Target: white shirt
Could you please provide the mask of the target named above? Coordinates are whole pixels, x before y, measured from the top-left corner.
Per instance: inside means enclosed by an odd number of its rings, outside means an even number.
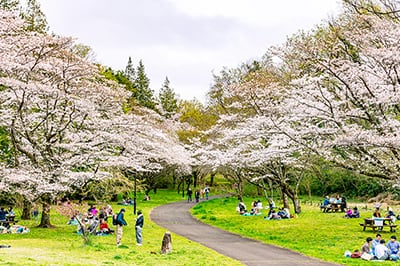
[[[380,258],[384,256],[386,251],[388,251],[388,248],[385,246],[381,244],[377,244],[379,245],[376,245],[375,250],[375,256],[378,258]]]

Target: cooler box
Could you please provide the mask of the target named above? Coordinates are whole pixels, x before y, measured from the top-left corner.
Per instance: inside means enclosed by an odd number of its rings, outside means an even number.
[[[382,218],[374,218],[374,225],[377,226],[383,226],[383,223],[384,219]]]

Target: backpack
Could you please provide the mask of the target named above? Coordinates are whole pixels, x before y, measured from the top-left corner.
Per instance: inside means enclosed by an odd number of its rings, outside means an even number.
[[[118,214],[114,214],[112,217],[112,224],[114,225],[118,225]]]

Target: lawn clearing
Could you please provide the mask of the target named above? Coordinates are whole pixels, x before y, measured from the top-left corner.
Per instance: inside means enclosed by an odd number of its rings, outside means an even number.
[[[362,261],[361,259],[352,259],[344,257],[345,250],[353,251],[361,248],[368,236],[374,238],[376,233],[369,229],[363,231],[359,223],[363,223],[365,217],[372,217],[373,208],[366,210],[360,209],[361,218],[357,218],[347,219],[343,218],[344,213],[322,213],[317,205],[302,205],[302,213],[296,218],[287,220],[264,220],[264,215],[258,216],[242,216],[234,211],[238,203],[237,199],[233,197],[227,197],[203,202],[192,209],[192,213],[195,217],[204,222],[234,233],[264,242],[293,250],[309,256],[332,262],[349,265],[369,265],[373,262]],[[381,233],[382,238],[388,241],[391,235],[395,235],[400,236],[386,229]],[[380,262],[379,265],[393,265],[393,262],[387,261],[385,262]],[[250,202],[255,199],[246,198],[245,202],[247,206],[250,206]],[[352,207],[357,204],[349,202],[348,206]],[[265,209],[262,214],[267,215],[269,210]],[[400,207],[391,206],[399,212]]]
[[[12,248],[0,248],[0,263],[4,265],[195,265],[242,265],[241,263],[221,255],[208,248],[172,233],[173,252],[167,255],[160,255],[161,244],[163,236],[166,230],[151,222],[149,218],[149,212],[155,207],[173,201],[182,200],[181,196],[174,192],[160,190],[155,194],[151,194],[151,201],[138,201],[137,208],[143,211],[145,218],[143,233],[144,238],[143,246],[136,246],[134,224],[133,206],[112,205],[114,212],[118,212],[122,207],[126,209],[125,217],[129,225],[124,228],[124,234],[122,240],[123,245],[117,248],[115,241],[115,235],[107,236],[93,236],[90,245],[84,247],[82,238],[76,234],[76,227],[66,224],[68,219],[56,213],[55,208],[52,208],[51,217],[52,224],[56,225],[56,229],[48,229],[34,228],[40,221],[20,221],[20,224],[28,226],[31,231],[27,234],[0,234],[0,244],[9,244]],[[139,194],[137,199],[142,199],[143,195]],[[110,227],[114,227],[109,220]]]

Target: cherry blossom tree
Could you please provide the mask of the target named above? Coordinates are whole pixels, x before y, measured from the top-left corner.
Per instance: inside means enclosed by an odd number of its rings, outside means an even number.
[[[70,52],[73,44],[73,39],[48,35],[44,33],[30,32],[24,29],[25,22],[12,13],[0,11],[1,20],[0,25],[0,59],[2,63],[0,69],[0,83],[2,89],[0,95],[0,125],[9,130],[15,153],[13,164],[2,164],[0,168],[2,175],[0,190],[14,192],[22,195],[30,202],[40,199],[43,204],[43,213],[40,227],[50,227],[49,204],[58,194],[83,185],[89,180],[108,176],[100,167],[101,157],[98,156],[104,142],[100,138],[102,129],[101,125],[105,115],[112,116],[114,110],[122,109],[121,101],[125,96],[123,90],[105,86],[96,76],[96,67]]]
[[[296,213],[302,212],[298,196],[298,190],[306,165],[305,160],[309,151],[288,137],[285,133],[278,129],[279,122],[285,114],[278,107],[284,96],[282,92],[282,83],[270,58],[266,56],[262,62],[254,62],[236,71],[232,71],[234,78],[227,82],[220,82],[217,94],[219,98],[218,102],[223,104],[225,114],[221,115],[217,125],[207,134],[210,136],[208,149],[215,152],[204,151],[200,157],[207,161],[208,156],[210,162],[218,162],[219,170],[234,180],[240,198],[244,180],[262,188],[267,195],[265,181],[278,187],[282,194],[283,199],[291,198]],[[288,203],[285,199],[284,204],[288,208]],[[219,150],[219,154],[214,151]]]
[[[285,44],[280,51],[281,58],[285,68],[290,69],[293,78],[286,88],[287,96],[281,106],[288,113],[285,118],[288,123],[283,130],[289,136],[314,152],[339,166],[370,176],[386,179],[395,180],[399,177],[400,162],[399,152],[400,144],[398,136],[399,128],[399,43],[395,40],[399,38],[400,28],[398,22],[382,13],[393,13],[381,6],[382,15],[360,14],[356,12],[348,12],[325,28],[321,27],[311,33],[294,38]],[[296,70],[291,66],[297,66]]]
[[[0,23],[0,83],[2,89],[0,93],[1,112],[0,125],[9,130],[14,150],[13,164],[2,163],[0,169],[1,173],[0,190],[17,193],[25,196],[28,201],[32,202],[39,199],[43,203],[42,228],[51,226],[49,213],[50,203],[57,195],[84,187],[90,181],[111,177],[108,169],[132,169],[138,172],[153,172],[158,171],[167,165],[180,165],[180,170],[189,172],[190,157],[185,148],[181,145],[175,132],[178,123],[163,118],[156,113],[145,108],[137,107],[127,113],[124,112],[123,105],[130,93],[112,82],[105,81],[99,76],[97,66],[89,62],[85,58],[74,53],[75,46],[72,39],[23,30],[25,22],[12,13],[1,12],[2,19]]]

